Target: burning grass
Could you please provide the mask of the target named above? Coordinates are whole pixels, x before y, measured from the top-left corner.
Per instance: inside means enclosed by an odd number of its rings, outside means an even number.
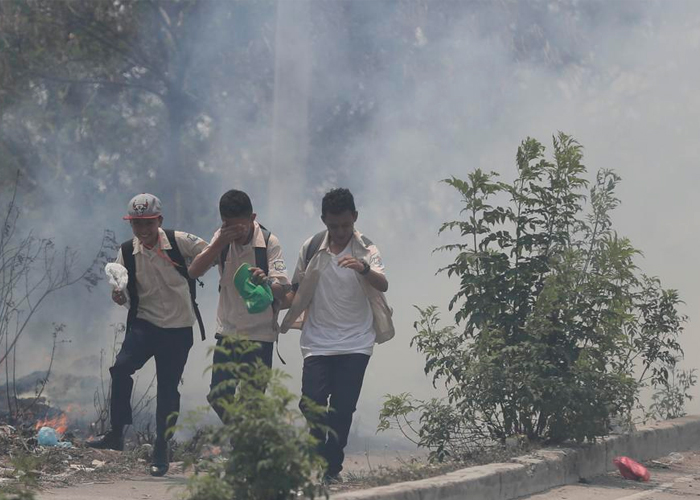
[[[59,416],[55,418],[51,418],[41,419],[35,424],[35,430],[38,431],[43,427],[49,427],[54,429],[57,434],[61,435],[65,434],[68,428],[68,421],[67,414],[64,413]]]

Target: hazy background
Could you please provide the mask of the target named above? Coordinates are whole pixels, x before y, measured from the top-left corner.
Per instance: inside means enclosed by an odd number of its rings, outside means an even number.
[[[582,145],[591,181],[599,168],[613,168],[624,178],[618,193],[622,203],[614,215],[616,229],[645,253],[637,263],[647,274],[660,276],[665,287],[678,288],[691,319],[681,341],[686,353],[685,367],[698,367],[697,306],[700,299],[699,267],[696,254],[700,237],[697,209],[700,97],[700,4],[693,1],[513,1],[473,2],[378,1],[282,2],[243,2],[247,13],[235,19],[235,37],[225,30],[205,30],[189,38],[206,68],[215,53],[248,47],[254,56],[230,78],[232,98],[221,105],[217,120],[201,118],[199,132],[210,140],[196,169],[206,181],[184,195],[184,206],[197,207],[199,216],[183,228],[208,239],[218,226],[217,201],[225,189],[238,188],[249,192],[260,221],[279,236],[291,275],[302,241],[320,229],[320,200],[329,187],[344,186],[354,193],[360,216],[356,226],[379,246],[386,264],[397,335],[391,342],[376,347],[367,372],[353,431],[352,448],[377,447],[373,435],[383,394],[409,391],[422,398],[437,394],[423,374],[423,359],[409,345],[416,316],[413,305],[439,305],[447,322],[452,318],[445,308],[457,284],[434,273],[450,256],[431,254],[433,248],[452,240],[436,235],[440,222],[457,217],[459,197],[439,180],[452,175],[463,177],[476,167],[513,179],[515,151],[520,141],[530,135],[551,146],[551,136],[560,130],[574,136]],[[120,242],[130,236],[129,226],[120,220],[130,196],[146,189],[164,198],[165,226],[173,225],[172,202],[166,189],[158,189],[164,174],[155,173],[142,180],[137,176],[123,177],[100,188],[92,178],[73,178],[73,189],[44,187],[45,197],[36,203],[27,223],[78,245],[86,258],[96,247],[102,228],[114,228]],[[125,311],[110,304],[108,287],[104,282],[95,293],[69,292],[53,298],[41,320],[67,322],[69,343],[60,345],[58,372],[86,374],[99,372],[99,352],[113,340],[109,324],[124,320]],[[206,343],[196,340],[184,378],[183,397],[184,410],[206,404],[209,374],[203,375],[213,337],[217,279],[211,271],[199,299],[210,334]],[[288,364],[274,363],[292,376],[291,387],[300,390],[301,359],[296,330],[280,337],[280,353]],[[27,371],[41,368],[49,342],[40,321],[21,345]],[[700,413],[700,389],[695,386],[688,412]],[[210,2],[205,15],[217,18],[222,3]],[[199,72],[196,83],[203,90],[208,83],[208,71]],[[108,168],[118,169],[123,159],[103,160]],[[13,115],[21,117],[22,105],[15,104]],[[64,148],[71,148],[71,138],[62,138]]]

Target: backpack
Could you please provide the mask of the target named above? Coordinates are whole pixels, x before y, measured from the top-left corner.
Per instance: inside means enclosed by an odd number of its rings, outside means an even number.
[[[167,255],[175,265],[176,271],[187,280],[193,308],[198,324],[200,331],[202,340],[205,340],[205,331],[203,321],[196,300],[196,280],[189,277],[186,264],[177,244],[175,237],[174,230],[170,229],[165,229],[164,231],[172,249],[166,251]],[[131,299],[130,308],[127,317],[127,332],[136,317],[139,300],[136,284],[136,265],[133,253],[133,238],[121,244],[121,249],[123,261],[128,273],[128,279],[127,290]]]

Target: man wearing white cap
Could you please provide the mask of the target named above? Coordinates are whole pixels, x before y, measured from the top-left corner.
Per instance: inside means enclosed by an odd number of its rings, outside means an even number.
[[[194,286],[187,274],[187,262],[200,253],[207,245],[206,241],[187,233],[162,229],[161,202],[155,195],[143,193],[136,196],[128,203],[128,215],[122,218],[130,222],[135,237],[122,244],[116,262],[127,267],[129,278],[126,292],[114,290],[111,297],[115,303],[129,306],[126,334],[122,346],[110,371],[112,379],[110,408],[111,428],[101,439],[86,443],[93,448],[123,450],[123,427],[132,423],[131,396],[133,385],[132,375],[144,365],[151,357],[155,358],[157,382],[156,437],[151,468],[151,475],[162,476],[168,471],[168,428],[175,424],[176,415],[171,414],[179,411],[180,399],[178,387],[193,340],[193,325],[196,318],[196,305],[194,301]]]

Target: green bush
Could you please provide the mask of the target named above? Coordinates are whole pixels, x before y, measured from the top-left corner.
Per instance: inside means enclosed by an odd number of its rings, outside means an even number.
[[[11,489],[11,488],[6,491],[0,492],[0,500],[33,500],[36,498],[34,493],[32,491],[24,489]]]
[[[320,479],[326,463],[316,453],[317,441],[310,436],[306,422],[294,403],[296,398],[282,383],[289,377],[278,370],[271,370],[259,361],[252,366],[235,363],[227,363],[212,366],[213,370],[224,370],[234,373],[238,382],[235,397],[222,397],[217,401],[225,411],[225,425],[202,431],[195,442],[198,449],[208,445],[233,446],[229,452],[204,459],[196,464],[197,473],[188,483],[189,500],[278,500],[296,498],[297,494],[303,494],[306,499],[326,494]],[[224,346],[215,348],[229,352],[234,351],[242,354],[257,348],[256,344],[237,339],[233,339]]]
[[[398,422],[415,426],[419,444],[432,448],[435,458],[467,454],[485,443],[516,436],[552,442],[590,440],[607,434],[611,418],[629,418],[642,386],[669,386],[669,372],[683,355],[677,340],[686,318],[677,311],[680,300],[675,290],[663,290],[659,280],[642,274],[633,260],[640,252],[613,230],[610,212],[619,204],[614,192],[620,179],[612,170],[599,171],[589,193],[589,208],[585,210],[586,169],[582,162],[581,145],[562,133],[553,139],[554,161],[546,160],[543,146],[534,139],[523,140],[516,157],[518,176],[512,184],[496,181],[496,174],[475,170],[465,181],[455,177],[444,180],[462,196],[461,219],[444,223],[439,231],[457,230],[463,240],[437,249],[457,253],[453,263],[441,270],[459,280],[459,290],[449,304],[458,326],[440,327],[437,307],[420,309],[413,343],[426,358],[425,371],[447,388],[447,400],[415,401],[408,395],[389,396],[381,416],[380,430]],[[409,419],[416,411],[420,416],[417,424]]]
[[[678,370],[674,366],[669,372],[669,383],[660,385],[651,397],[651,402],[645,414],[645,419],[650,420],[660,420],[678,418],[686,415],[685,408],[685,402],[693,398],[688,392],[697,382],[696,369],[686,370]]]

